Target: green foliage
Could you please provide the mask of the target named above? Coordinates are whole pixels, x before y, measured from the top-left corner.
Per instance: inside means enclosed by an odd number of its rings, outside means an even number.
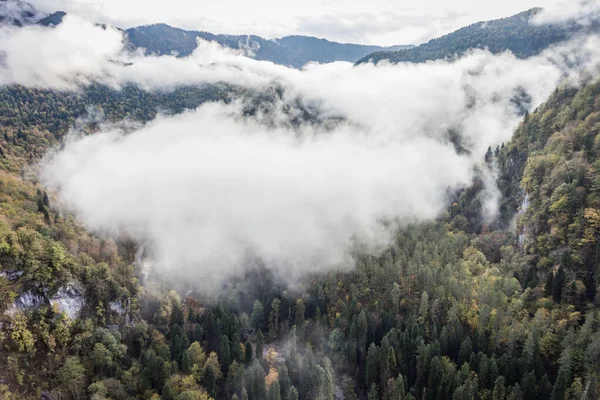
[[[136,398],[185,400],[218,398],[265,399],[333,399],[335,386],[349,399],[441,399],[600,398],[600,316],[595,306],[600,267],[600,83],[557,91],[544,106],[525,118],[509,144],[486,153],[486,162],[498,165],[503,199],[501,224],[481,226],[480,181],[455,196],[447,213],[436,221],[406,226],[394,233],[389,245],[375,254],[352,248],[356,269],[309,276],[291,288],[278,281],[272,272],[261,266],[231,280],[218,298],[210,301],[193,292],[185,296],[151,285],[141,288],[132,264],[136,246],[125,239],[116,241],[96,237],[54,206],[53,196],[20,171],[63,137],[67,130],[94,104],[110,122],[128,118],[142,122],[152,119],[160,107],[174,113],[224,95],[226,87],[178,88],[168,93],[152,93],[128,86],[119,91],[95,85],[73,94],[13,87],[0,91],[0,272],[0,311],[12,310],[0,319],[0,394],[3,398],[35,399],[45,390],[56,398],[132,399]],[[78,316],[71,320],[45,303],[68,283],[81,284],[86,303]],[[11,308],[15,296],[30,292],[43,299],[40,307],[22,312]],[[98,129],[97,122],[86,122],[81,130],[89,134]],[[520,243],[507,227],[515,217]],[[122,313],[110,309],[116,300],[124,307]]]

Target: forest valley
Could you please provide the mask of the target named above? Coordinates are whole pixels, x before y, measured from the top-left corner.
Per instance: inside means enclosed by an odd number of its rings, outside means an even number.
[[[140,260],[143,244],[125,236],[114,238],[87,230],[79,219],[62,208],[59,196],[40,182],[35,167],[47,152],[60,146],[72,127],[87,136],[100,131],[102,123],[145,124],[162,114],[174,115],[213,102],[228,104],[244,98],[243,115],[260,115],[268,124],[270,103],[280,100],[283,88],[275,84],[259,92],[231,84],[182,85],[171,91],[142,88],[132,83],[117,89],[96,82],[75,90],[50,90],[13,84],[0,87],[0,398],[4,400],[38,399],[255,400],[409,400],[518,400],[522,399],[589,400],[600,399],[600,97],[600,83],[596,75],[580,86],[560,85],[541,107],[524,115],[511,140],[480,155],[482,170],[495,171],[500,195],[500,215],[491,222],[482,217],[484,180],[477,175],[468,187],[450,192],[445,210],[434,220],[399,226],[388,245],[376,253],[353,247],[354,269],[313,273],[293,282],[281,278],[261,258],[249,259],[245,272],[226,281],[214,296],[166,274],[144,273]],[[335,124],[339,121],[299,102],[282,110],[290,126]],[[418,52],[410,52],[418,59],[430,57]]]

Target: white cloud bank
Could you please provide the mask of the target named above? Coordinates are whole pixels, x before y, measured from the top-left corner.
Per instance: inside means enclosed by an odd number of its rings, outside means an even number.
[[[502,18],[538,6],[553,8],[561,0],[511,0],[498,2],[465,0],[424,0],[409,2],[382,0],[306,0],[299,2],[268,0],[243,1],[235,0],[223,0],[215,2],[192,0],[173,0],[167,1],[147,0],[29,0],[38,8],[49,13],[60,10],[101,23],[112,23],[124,28],[151,23],[166,23],[188,29],[228,34],[255,34],[268,38],[274,38],[292,34],[305,34],[342,42],[353,42],[378,45],[416,44],[447,33],[478,21]]]
[[[95,27],[69,16],[56,30],[36,27],[6,31],[0,37],[0,51],[6,53],[0,83],[67,89],[93,81],[118,86],[133,82],[151,89],[170,89],[177,85],[225,82],[258,89],[274,81],[286,89],[281,105],[296,98],[319,107],[322,116],[341,116],[346,120],[331,130],[312,126],[290,129],[279,112],[275,126],[262,125],[259,118],[242,116],[240,105],[209,104],[179,116],[162,117],[128,135],[108,127],[104,133],[73,139],[59,152],[47,158],[42,178],[48,185],[59,190],[63,200],[91,228],[114,233],[126,232],[141,240],[149,240],[165,271],[177,275],[191,274],[210,286],[240,266],[248,251],[282,267],[288,276],[329,267],[350,266],[346,252],[353,238],[375,245],[386,242],[380,219],[407,221],[431,219],[444,209],[447,191],[469,184],[488,147],[507,141],[520,118],[513,98],[524,91],[531,97],[531,108],[541,104],[563,78],[575,83],[582,73],[597,72],[600,48],[599,37],[590,37],[545,51],[539,56],[522,61],[507,53],[495,56],[478,50],[454,62],[438,61],[424,64],[370,65],[353,66],[347,63],[311,65],[300,71],[250,59],[205,42],[189,58],[149,57],[124,52],[119,31]],[[458,131],[471,154],[457,154],[448,137],[449,130]]]

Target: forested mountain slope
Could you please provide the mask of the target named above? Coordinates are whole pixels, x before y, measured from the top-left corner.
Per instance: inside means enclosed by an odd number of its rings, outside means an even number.
[[[502,194],[500,220],[484,222],[482,215],[484,182],[476,177],[471,186],[448,195],[447,209],[436,220],[397,228],[382,251],[371,253],[359,247],[350,249],[356,265],[345,272],[316,272],[289,285],[260,260],[248,257],[246,271],[228,281],[211,298],[197,291],[193,282],[182,282],[176,277],[146,271],[146,246],[124,235],[111,238],[89,232],[37,179],[38,163],[47,151],[61,144],[70,130],[82,135],[95,135],[107,122],[126,131],[154,119],[160,113],[175,115],[208,102],[243,101],[242,117],[257,116],[256,123],[268,125],[272,103],[286,100],[285,86],[275,83],[254,91],[227,84],[176,87],[165,90],[146,91],[131,83],[118,90],[97,83],[74,91],[43,90],[18,86],[0,87],[0,399],[35,399],[266,400],[361,399],[375,400],[510,399],[594,400],[600,398],[600,244],[600,83],[596,80],[579,88],[561,87],[535,111],[524,116],[511,141],[482,155],[479,169],[498,170],[498,185]],[[311,124],[337,123],[337,118],[294,98],[275,111],[291,128]],[[303,57],[324,57],[329,44],[302,37],[280,39],[297,53],[306,42],[314,52]],[[61,13],[42,21],[51,26],[61,22]],[[165,51],[180,39],[165,36]]]
[[[580,90],[566,89],[556,92],[548,102],[533,114],[528,116],[516,132],[512,141],[500,151],[498,159],[501,167],[500,187],[505,193],[505,212],[513,211],[517,200],[526,205],[518,222],[518,229],[522,234],[522,242],[525,252],[536,258],[532,268],[540,272],[551,272],[547,277],[547,288],[552,286],[552,271],[557,269],[555,279],[566,280],[569,285],[565,291],[569,296],[586,294],[588,298],[594,298],[600,278],[600,84],[592,84]],[[511,183],[515,173],[522,177],[521,182],[522,192],[515,191]],[[555,297],[560,300],[562,292],[556,292]]]
[[[182,88],[170,94],[148,93],[131,86],[120,92],[96,85],[76,94],[11,87],[0,91],[2,186],[0,237],[0,303],[2,314],[0,392],[7,399],[39,398],[42,392],[54,399],[132,399],[136,398],[191,399],[332,399],[337,392],[347,399],[462,399],[596,399],[600,394],[600,316],[597,309],[598,263],[598,179],[600,83],[578,89],[561,89],[519,126],[512,141],[485,156],[490,165],[496,162],[501,172],[499,184],[504,194],[504,220],[517,219],[518,230],[493,230],[478,219],[480,183],[460,193],[438,221],[401,229],[387,249],[377,256],[356,251],[357,266],[353,272],[314,275],[303,280],[299,288],[288,287],[260,264],[236,281],[229,282],[218,300],[204,298],[199,294],[168,291],[169,278],[140,285],[138,267],[133,264],[136,245],[124,238],[114,241],[89,235],[72,217],[63,213],[29,172],[28,166],[77,122],[85,133],[98,129],[85,104],[95,104],[112,122],[127,118],[144,122],[154,116],[159,107],[177,112],[207,100],[226,99],[231,87]],[[59,295],[68,284],[79,289],[83,308],[70,318]],[[12,300],[28,292],[42,300],[33,307],[13,309]],[[520,244],[516,235],[525,234]]]
[[[538,8],[519,13],[513,16],[496,20],[479,22],[468,26],[410,49],[398,51],[386,51],[370,54],[359,60],[357,64],[369,62],[375,63],[386,60],[392,63],[407,62],[422,62],[459,56],[471,49],[487,49],[494,54],[501,53],[508,50],[521,58],[525,58],[538,54],[551,45],[566,40],[574,34],[585,29],[598,29],[598,20],[591,25],[586,27],[576,24],[547,24],[537,25],[530,22],[531,18],[542,10]]]

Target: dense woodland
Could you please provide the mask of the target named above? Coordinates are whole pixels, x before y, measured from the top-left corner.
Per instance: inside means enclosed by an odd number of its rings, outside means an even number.
[[[483,182],[476,178],[470,187],[449,195],[447,210],[434,221],[400,228],[387,248],[376,254],[354,249],[355,268],[348,272],[322,272],[288,285],[259,260],[249,260],[246,274],[224,284],[217,298],[205,296],[190,284],[152,278],[142,284],[140,266],[134,262],[140,245],[127,237],[109,238],[89,233],[74,217],[61,211],[57,198],[36,180],[36,162],[74,129],[84,134],[95,134],[106,121],[128,127],[153,120],[160,113],[179,113],[209,101],[229,102],[238,97],[246,99],[244,112],[269,123],[269,104],[283,97],[283,88],[275,84],[257,93],[223,84],[175,88],[169,91],[147,92],[131,84],[119,90],[96,84],[71,93],[14,86],[0,88],[0,396],[4,400],[30,399],[274,400],[351,399],[385,400],[430,399],[485,400],[553,399],[593,400],[600,398],[600,129],[600,82],[591,82],[579,88],[561,87],[536,111],[525,114],[511,141],[481,155],[481,168],[496,168],[502,197],[500,219],[486,224],[481,217]],[[283,108],[292,127],[302,124],[336,124],[336,117],[323,120],[317,109],[298,101]],[[53,299],[70,290],[83,301],[81,310],[72,316]],[[488,24],[505,37],[506,21],[519,23],[525,16]],[[542,39],[543,47],[561,36],[559,30]],[[443,39],[454,54],[462,50],[451,48],[452,36]],[[25,298],[35,299],[30,306],[20,306]]]
[[[600,26],[598,21],[592,21],[587,27],[576,24],[562,24],[558,25],[550,24],[537,25],[530,23],[530,19],[542,9],[536,8],[509,17],[491,21],[478,22],[412,48],[398,51],[383,51],[370,54],[359,60],[357,64],[372,62],[388,61],[392,63],[407,62],[418,62],[459,57],[472,49],[488,49],[491,53],[496,54],[509,50],[516,56],[520,58],[526,58],[538,54],[551,45],[564,41],[576,34],[586,30],[597,31]]]
[[[511,141],[481,157],[500,171],[499,185],[504,195],[501,221],[491,225],[480,223],[480,182],[457,194],[438,221],[403,228],[384,252],[375,255],[356,252],[357,267],[351,272],[309,276],[292,290],[257,260],[246,276],[228,283],[217,300],[192,291],[186,297],[155,281],[142,286],[133,259],[137,244],[122,238],[115,240],[90,235],[70,215],[63,215],[53,206],[54,198],[37,183],[29,166],[75,124],[92,133],[98,121],[90,117],[89,105],[110,120],[150,120],[160,108],[177,112],[211,99],[228,98],[223,87],[183,88],[167,94],[147,93],[133,87],[118,91],[97,85],[77,94],[13,87],[0,91],[1,129],[0,269],[0,308],[2,312],[0,390],[3,398],[102,399],[347,399],[594,399],[600,397],[600,322],[596,294],[600,280],[600,198],[600,83],[581,88],[557,90],[545,105],[524,118]],[[86,301],[78,317],[71,319],[47,301],[68,284],[79,285]],[[47,300],[29,310],[16,311],[10,307],[14,298],[28,291]]]

